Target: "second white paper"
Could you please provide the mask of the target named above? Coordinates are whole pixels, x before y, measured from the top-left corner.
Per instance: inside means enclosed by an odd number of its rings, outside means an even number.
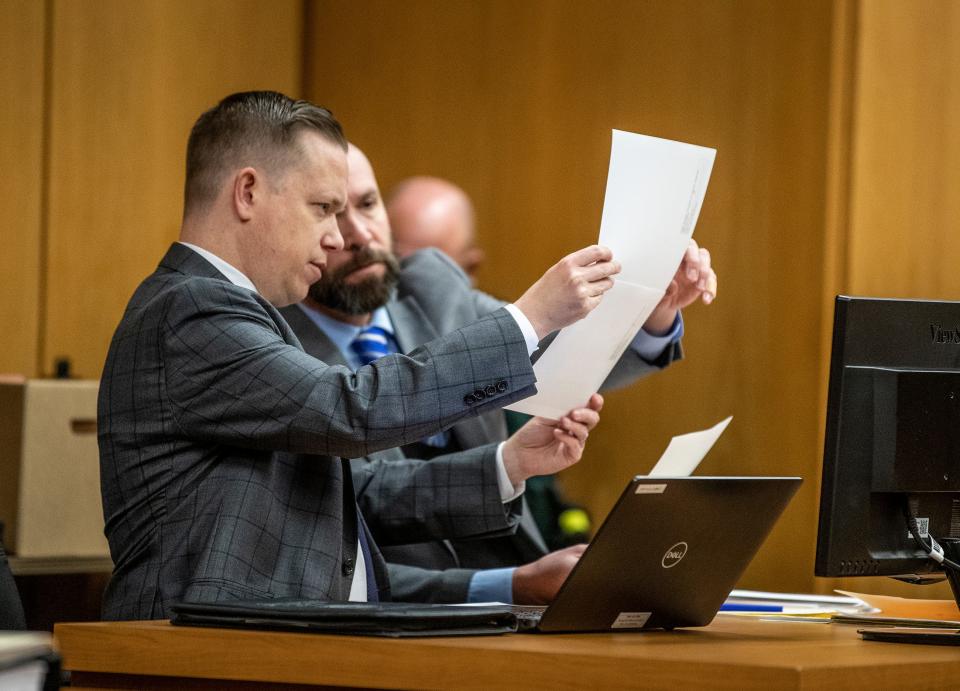
[[[680,435],[673,437],[658,462],[650,472],[648,477],[683,477],[691,475],[732,420],[731,415],[709,429]]]
[[[617,281],[589,316],[562,330],[534,365],[539,393],[510,407],[515,410],[552,419],[558,419],[574,408],[583,407],[592,393],[596,392],[644,322],[663,296],[663,292],[621,281]],[[600,339],[592,331],[602,334]]]

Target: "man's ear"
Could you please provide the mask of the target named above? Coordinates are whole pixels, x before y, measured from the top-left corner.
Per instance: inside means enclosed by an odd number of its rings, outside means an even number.
[[[241,221],[248,221],[252,219],[255,205],[261,201],[263,186],[263,180],[255,168],[247,167],[237,172],[234,178],[233,191],[233,204],[235,212]]]

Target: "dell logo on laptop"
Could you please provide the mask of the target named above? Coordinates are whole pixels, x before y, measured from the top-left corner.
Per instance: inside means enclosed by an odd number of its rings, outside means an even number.
[[[931,324],[930,327],[932,342],[940,344],[960,344],[960,327],[956,327],[952,330],[943,328],[941,324]]]
[[[668,550],[664,555],[661,563],[664,568],[671,568],[677,564],[683,559],[687,552],[688,546],[686,542],[679,542],[668,549]]]

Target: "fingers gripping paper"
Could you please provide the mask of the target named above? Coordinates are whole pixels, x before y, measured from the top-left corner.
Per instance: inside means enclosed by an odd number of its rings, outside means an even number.
[[[563,330],[535,364],[538,394],[509,406],[512,410],[557,419],[572,409],[583,406],[604,380],[665,293],[679,265],[693,232],[706,191],[716,151],[708,148],[614,130],[599,243],[610,248],[622,267],[614,287],[605,294],[599,306],[585,318]]]

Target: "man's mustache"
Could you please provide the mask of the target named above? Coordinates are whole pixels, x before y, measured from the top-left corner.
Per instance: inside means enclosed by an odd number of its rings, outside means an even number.
[[[392,257],[389,253],[381,250],[373,250],[365,248],[360,250],[356,250],[352,259],[347,263],[337,269],[335,273],[335,277],[340,278],[349,274],[357,270],[376,263],[391,263]]]

